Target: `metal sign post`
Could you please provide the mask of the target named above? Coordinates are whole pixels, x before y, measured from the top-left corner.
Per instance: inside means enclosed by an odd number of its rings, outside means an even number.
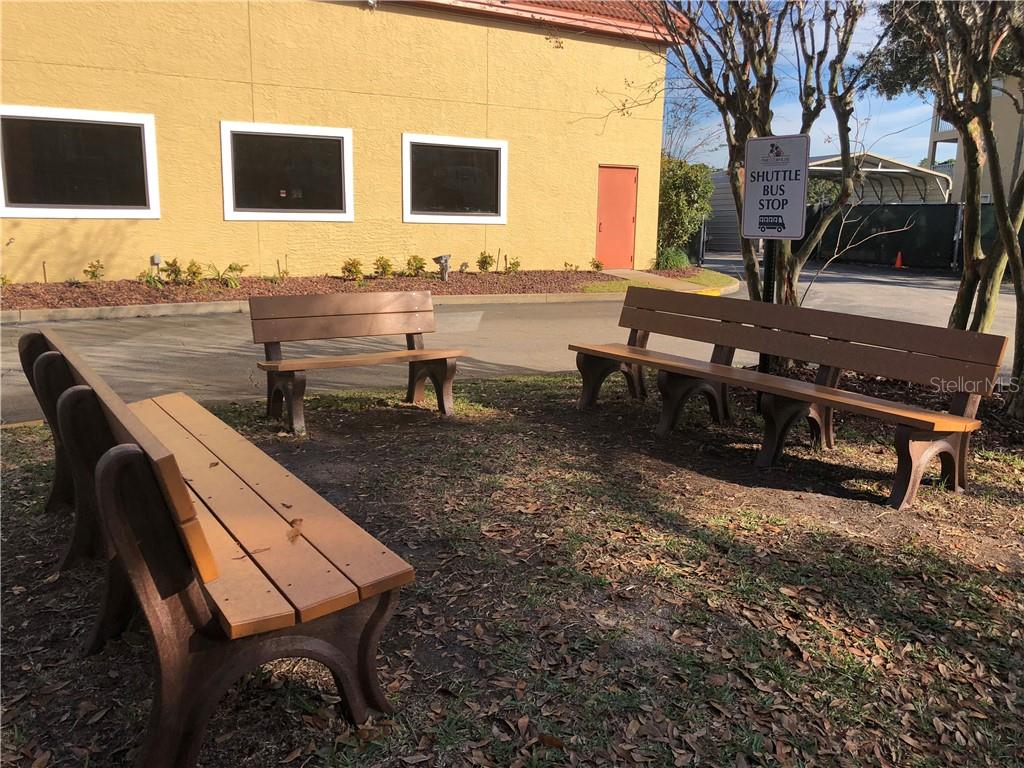
[[[773,304],[776,284],[776,262],[779,241],[802,239],[805,229],[809,154],[810,140],[806,134],[747,139],[745,150],[744,200],[741,221],[741,236],[746,239],[765,239],[762,291],[762,301]],[[760,354],[758,369],[763,372],[770,371],[770,355]]]

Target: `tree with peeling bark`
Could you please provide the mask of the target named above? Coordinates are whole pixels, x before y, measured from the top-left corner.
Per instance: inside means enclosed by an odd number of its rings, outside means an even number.
[[[798,304],[797,285],[800,273],[831,222],[851,200],[859,172],[858,151],[852,126],[853,106],[863,67],[848,66],[854,31],[867,10],[864,0],[787,0],[778,3],[765,0],[718,2],[699,0],[677,0],[666,2],[638,2],[633,5],[663,31],[670,66],[678,70],[682,79],[712,103],[719,114],[728,155],[727,170],[738,219],[743,203],[743,166],[746,139],[772,135],[773,105],[782,78],[794,78],[801,111],[801,133],[807,133],[827,108],[835,116],[842,171],[837,193],[795,253],[786,241],[778,251],[775,290],[780,302]],[[748,294],[758,300],[762,294],[758,257],[752,240],[740,239]],[[866,58],[868,62],[887,36],[883,29]]]
[[[1024,380],[1024,273],[1019,237],[1024,218],[1024,178],[1018,157],[1010,160],[1014,168],[1009,188],[1004,182],[1005,155],[1015,156],[1020,148],[999,148],[992,121],[992,101],[996,78],[1007,76],[1017,79],[1015,89],[1000,89],[1024,117],[1024,4],[975,0],[934,2],[899,0],[882,5],[879,13],[892,22],[893,34],[878,56],[867,64],[865,85],[890,98],[911,90],[933,97],[939,115],[956,129],[965,161],[963,191],[963,274],[949,319],[949,326],[987,332],[992,324],[1002,281],[1009,265],[1016,301],[1015,337],[1012,377],[1018,384]],[[987,255],[981,244],[981,184],[986,168],[990,176],[997,242]],[[1013,416],[1024,417],[1024,393],[1010,386],[1008,409]]]

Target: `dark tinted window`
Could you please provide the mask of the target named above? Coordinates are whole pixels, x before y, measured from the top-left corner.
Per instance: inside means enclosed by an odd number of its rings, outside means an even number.
[[[343,151],[342,139],[261,134],[233,133],[232,137],[235,208],[239,210],[277,210],[344,211],[344,198],[342,164]]]
[[[410,148],[411,208],[412,213],[437,214],[500,214],[499,149],[431,145],[412,143]]]
[[[8,205],[55,206],[147,207],[143,130],[141,126],[16,117],[3,117],[0,121],[3,149],[3,172]]]

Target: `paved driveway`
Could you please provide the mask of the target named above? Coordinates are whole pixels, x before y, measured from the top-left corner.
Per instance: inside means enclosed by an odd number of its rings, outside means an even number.
[[[247,315],[230,315],[59,322],[46,325],[58,328],[109,381],[116,391],[129,400],[180,389],[203,401],[232,400],[263,397],[265,382],[254,364],[263,352],[252,344]],[[620,305],[616,302],[582,302],[558,304],[443,305],[437,308],[439,332],[426,336],[427,346],[468,348],[470,354],[460,365],[461,377],[481,377],[575,370],[574,355],[567,350],[568,343],[625,341],[626,332],[616,327]],[[931,273],[899,272],[883,268],[845,268],[828,273],[811,291],[808,306],[944,326],[958,285],[953,277]],[[38,408],[21,371],[17,355],[17,338],[28,326],[7,326],[0,333],[0,416],[7,423],[39,418]],[[400,365],[376,368],[313,372],[309,377],[309,391],[361,388],[403,384],[405,373]],[[396,348],[395,338],[292,345],[296,351],[318,354],[357,352]],[[657,338],[651,347],[667,351],[703,356],[709,355],[708,345]],[[995,332],[1010,336],[1013,324],[1013,295],[1001,297]],[[711,254],[707,266],[729,272],[738,272],[739,261],[734,257]],[[755,356],[740,354],[737,362],[752,362]]]

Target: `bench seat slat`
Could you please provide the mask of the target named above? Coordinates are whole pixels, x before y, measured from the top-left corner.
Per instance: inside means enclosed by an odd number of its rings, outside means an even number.
[[[229,467],[258,495],[284,518],[302,518],[301,530],[304,537],[355,584],[362,600],[414,581],[414,571],[411,566],[266,454],[185,394],[176,393],[155,398],[154,402],[185,429],[220,461]]]
[[[869,416],[895,424],[903,424],[918,429],[942,432],[971,432],[982,426],[978,420],[941,412],[934,412],[834,388],[730,366],[717,364],[622,344],[599,345],[569,345],[570,350],[630,363],[634,363],[685,375],[695,376],[785,397],[818,403],[841,410]]]
[[[296,621],[295,609],[197,496],[190,490],[190,496],[196,512],[196,520],[202,527],[219,567],[219,578],[203,585],[216,606],[219,621],[227,637],[235,638],[262,633],[294,625]]]
[[[220,460],[182,426],[172,418],[153,400],[146,400],[132,406],[144,422],[176,456],[185,481],[296,609],[300,621],[305,622],[352,605],[359,601],[358,589],[301,534],[295,536],[288,520],[304,516],[304,510],[296,509],[285,519],[248,486],[226,463]]]
[[[257,365],[262,370],[283,372],[370,366],[393,363],[439,360],[464,356],[467,351],[460,349],[421,349],[419,350],[405,350],[336,356],[316,356],[301,358],[292,358],[276,361],[261,361]]]

